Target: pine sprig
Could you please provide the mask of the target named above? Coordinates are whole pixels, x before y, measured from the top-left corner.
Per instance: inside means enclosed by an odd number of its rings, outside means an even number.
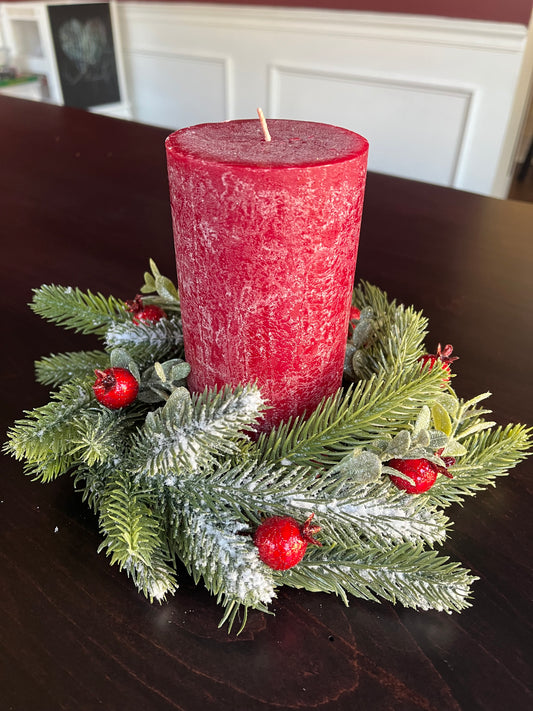
[[[260,561],[256,549],[248,535],[241,535],[247,527],[227,514],[217,515],[191,507],[188,502],[183,505],[183,515],[178,536],[175,541],[178,554],[196,583],[202,579],[210,593],[216,596],[218,603],[227,610],[220,624],[228,622],[230,629],[240,608],[244,608],[244,619],[242,627],[246,623],[247,609],[252,608],[268,613],[267,606],[275,595],[274,572]]]
[[[139,590],[151,600],[163,601],[167,594],[172,594],[177,588],[172,562],[160,520],[152,514],[151,507],[152,502],[147,493],[135,486],[126,472],[118,472],[107,487],[99,502],[100,516],[100,528],[104,538],[97,552],[104,550],[111,559],[111,565],[116,564],[130,576]]]
[[[366,314],[364,332],[364,337],[360,335],[360,326],[354,329],[351,337],[348,341],[346,354],[347,364],[346,374],[352,379],[368,379],[374,374],[387,370],[398,372],[411,367],[423,353],[423,344],[427,331],[428,319],[412,307],[406,308],[394,300],[389,302],[387,293],[363,281],[354,291],[353,302]]]
[[[446,557],[439,556],[437,552],[405,544],[392,549],[383,550],[368,548],[357,551],[344,551],[337,548],[313,548],[299,565],[278,575],[280,583],[313,591],[334,592],[348,605],[347,593],[364,599],[376,601],[380,598],[409,607],[425,610],[432,609],[449,612],[462,610],[469,606],[470,586],[477,578]]]
[[[68,470],[76,460],[71,451],[71,441],[75,437],[77,421],[94,402],[90,386],[87,381],[78,379],[63,385],[58,392],[52,394],[50,402],[27,413],[26,418],[18,420],[8,432],[9,438],[2,449],[17,459],[26,461],[26,472],[36,479],[47,482]]]
[[[109,367],[110,361],[109,354],[104,351],[92,350],[58,354],[47,356],[35,362],[36,380],[41,384],[49,386],[56,387],[77,378],[85,377],[88,373],[92,373],[96,369],[104,369]]]
[[[153,478],[170,484],[181,475],[190,475],[214,463],[219,456],[231,456],[239,451],[238,442],[246,439],[244,431],[252,426],[264,408],[264,403],[257,388],[253,386],[233,388],[227,387],[219,391],[214,390],[191,396],[184,388],[179,388],[173,392],[163,407],[149,413],[142,428],[134,437],[130,460],[130,468],[135,475],[147,479]]]
[[[175,484],[188,501],[216,513],[223,506],[242,521],[258,524],[262,516],[289,515],[303,521],[312,513],[316,513],[316,523],[320,525],[325,539],[348,549],[359,545],[361,541],[370,541],[377,545],[388,547],[404,541],[417,542],[422,541],[430,545],[441,542],[445,539],[448,520],[440,511],[427,505],[423,497],[408,497],[383,478],[372,484],[362,485],[352,477],[331,470],[318,477],[306,467],[280,466],[250,462],[229,468],[224,466],[198,474],[191,480],[179,481]]]
[[[120,348],[127,350],[134,359],[144,367],[151,365],[154,361],[163,360],[171,354],[181,357],[183,353],[183,338],[179,319],[175,315],[155,322],[144,322],[134,323],[130,320],[120,320],[109,324],[105,332],[105,347],[110,350]]]
[[[288,459],[296,464],[303,465],[321,464],[330,465],[339,460],[355,447],[370,444],[374,438],[395,434],[415,420],[420,408],[437,397],[440,392],[442,377],[434,370],[421,370],[417,362],[405,371],[387,371],[380,375],[374,375],[367,381],[361,381],[346,393],[342,391],[320,404],[307,420],[299,418],[293,422],[283,423],[277,428],[259,438],[257,446],[264,460],[279,462],[283,459]]]
[[[445,507],[453,503],[463,502],[466,496],[472,496],[490,486],[494,486],[496,478],[505,475],[521,461],[527,457],[531,448],[531,437],[532,429],[521,425],[508,425],[474,433],[461,442],[468,452],[449,469],[454,479],[437,481],[427,495],[433,504]]]
[[[129,445],[129,436],[132,422],[135,418],[135,413],[119,411],[99,410],[94,409],[86,412],[74,422],[74,431],[71,441],[70,453],[90,467],[112,461],[116,463],[124,458]]]
[[[89,291],[83,292],[78,288],[66,287],[54,285],[43,285],[39,289],[35,289],[33,299],[29,306],[34,312],[46,320],[68,329],[85,334],[105,335],[107,329],[114,323],[118,321],[125,321],[130,318],[126,310],[124,302],[114,296],[106,297],[99,293],[95,294]]]

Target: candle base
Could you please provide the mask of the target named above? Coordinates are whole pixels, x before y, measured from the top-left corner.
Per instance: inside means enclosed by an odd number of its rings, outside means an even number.
[[[142,290],[150,301],[163,308],[168,317],[142,323],[121,300],[51,285],[35,290],[33,312],[57,323],[101,336],[107,350],[53,355],[36,364],[41,383],[60,385],[47,404],[28,413],[10,429],[4,450],[25,463],[26,473],[44,482],[68,472],[99,517],[104,539],[101,546],[151,602],[176,592],[179,561],[219,600],[229,627],[240,617],[245,625],[248,608],[266,613],[278,587],[285,583],[312,591],[335,592],[347,602],[350,594],[396,601],[405,606],[453,612],[467,608],[474,576],[436,551],[449,532],[448,505],[477,493],[522,460],[531,450],[531,430],[518,424],[500,428],[484,420],[479,403],[486,395],[464,402],[451,387],[451,357],[424,356],[422,336],[426,324],[422,314],[389,301],[383,292],[367,284],[353,293],[360,314],[343,337],[348,339],[346,376],[355,384],[327,400],[304,419],[282,424],[268,435],[247,436],[265,410],[259,388],[249,385],[190,393],[184,386],[189,367],[183,360],[177,289],[153,267]],[[127,368],[140,385],[135,403],[117,410],[99,403],[93,390],[94,369]],[[264,518],[274,536],[254,536]],[[299,556],[286,555],[294,543]],[[268,556],[264,545],[274,546]]]

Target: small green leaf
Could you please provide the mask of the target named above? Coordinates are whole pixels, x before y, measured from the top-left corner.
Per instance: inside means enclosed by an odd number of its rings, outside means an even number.
[[[159,295],[164,298],[173,301],[179,301],[179,297],[178,292],[175,286],[170,279],[162,276],[156,276],[155,283],[156,289]]]
[[[430,430],[428,434],[430,439],[429,447],[432,451],[436,451],[446,446],[448,442],[449,438],[444,432],[437,430]]]
[[[155,262],[151,257],[149,260],[149,265],[152,272],[152,273],[155,277],[160,276],[160,273],[158,268]]]
[[[353,479],[363,484],[370,483],[376,481],[380,478],[382,469],[381,461],[378,456],[369,451],[357,449],[342,459],[330,472],[337,472],[343,475],[348,475]]]
[[[184,361],[180,361],[173,365],[170,372],[171,376],[171,380],[175,382],[185,379],[189,374],[191,369],[189,363]]]
[[[412,442],[416,445],[421,447],[428,448],[430,447],[431,441],[430,435],[427,429],[423,429],[418,432],[416,436],[412,438]]]
[[[437,398],[437,403],[442,406],[447,413],[453,418],[456,416],[459,408],[459,402],[456,396],[452,395],[449,393],[441,393]]]
[[[411,438],[410,433],[406,430],[401,430],[393,439],[387,448],[386,452],[388,459],[395,458],[404,458],[411,446]]]
[[[160,362],[156,362],[154,365],[154,369],[156,373],[159,378],[163,383],[167,381],[167,379],[165,371]]]
[[[115,367],[124,368],[130,371],[139,383],[141,380],[141,376],[137,365],[129,353],[124,348],[115,348],[111,351],[110,358],[111,367]]]
[[[140,290],[142,294],[152,293],[156,291],[155,280],[153,276],[148,272],[144,272],[144,283]]]
[[[428,453],[424,447],[416,446],[410,448],[405,454],[403,458],[406,459],[420,459],[429,457]]]
[[[452,457],[461,456],[467,454],[467,449],[460,443],[454,439],[450,439],[444,448],[442,452],[441,456],[454,456]]]
[[[181,416],[185,409],[189,407],[191,403],[191,396],[188,390],[184,387],[179,387],[172,392],[164,406],[165,411],[170,412],[176,419]]]
[[[440,431],[449,436],[451,435],[452,431],[452,423],[449,415],[446,409],[439,402],[435,402],[431,410],[432,414],[433,421],[436,429]]]
[[[424,405],[421,409],[414,426],[413,431],[413,436],[417,435],[421,432],[429,429],[431,421],[431,412],[428,406]]]

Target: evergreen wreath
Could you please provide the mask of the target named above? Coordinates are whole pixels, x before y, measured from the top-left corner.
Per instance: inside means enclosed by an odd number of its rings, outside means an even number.
[[[424,347],[428,321],[421,313],[397,303],[376,287],[363,282],[355,289],[346,353],[345,386],[307,417],[284,422],[269,433],[249,436],[266,405],[257,387],[249,385],[191,394],[185,385],[190,366],[184,361],[178,289],[151,261],[140,296],[129,302],[69,287],[45,285],[35,290],[31,308],[44,319],[84,334],[96,334],[103,342],[103,349],[51,355],[36,362],[36,379],[53,390],[48,403],[29,412],[10,429],[4,450],[23,462],[25,473],[44,483],[68,472],[98,518],[103,539],[100,547],[150,601],[162,601],[178,588],[176,564],[180,559],[197,584],[200,578],[224,609],[221,625],[241,617],[243,629],[250,607],[266,612],[280,585],[335,593],[348,605],[348,594],[375,601],[381,599],[424,610],[459,611],[468,607],[473,574],[433,549],[445,540],[450,524],[444,509],[487,487],[528,455],[531,429],[518,424],[501,427],[486,419],[485,393],[465,402],[457,396],[450,383],[451,346],[430,357]],[[126,371],[135,388],[125,391],[132,404],[105,405],[99,399],[95,373],[103,382],[109,371]],[[418,476],[429,472],[431,480],[418,489]]]

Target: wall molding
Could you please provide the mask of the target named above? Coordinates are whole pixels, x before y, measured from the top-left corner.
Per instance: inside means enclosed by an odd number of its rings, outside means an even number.
[[[119,6],[130,18],[140,20],[146,18],[153,22],[175,21],[212,27],[243,28],[290,32],[295,31],[321,35],[325,33],[348,37],[380,39],[427,44],[441,44],[452,47],[519,53],[523,51],[527,28],[519,24],[475,20],[453,19],[439,17],[337,10],[322,10],[232,5],[185,3],[151,3],[129,3]]]
[[[311,66],[294,63],[290,64],[273,64],[268,67],[268,114],[274,118],[281,118],[280,87],[281,79],[284,74],[310,78],[318,77],[336,81],[341,81],[378,88],[380,87],[432,95],[437,94],[458,98],[464,101],[465,110],[460,123],[456,129],[456,135],[455,154],[452,161],[449,178],[449,184],[453,186],[458,178],[463,163],[465,159],[465,148],[467,144],[468,130],[472,123],[472,109],[475,105],[476,93],[475,89],[456,83],[449,83],[438,81],[418,81],[404,77],[366,72],[333,71]]]

